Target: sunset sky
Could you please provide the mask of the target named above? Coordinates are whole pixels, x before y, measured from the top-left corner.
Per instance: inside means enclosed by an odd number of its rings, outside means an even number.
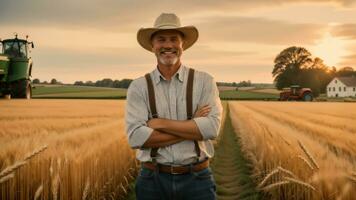
[[[199,0],[195,1],[181,0],[154,1],[150,0],[63,0],[59,1],[51,0],[22,1],[18,0],[0,0],[0,39],[12,38],[16,31],[21,38],[28,34],[35,45],[31,55],[34,61],[33,78],[38,78],[42,81],[54,78],[65,83],[72,83],[77,80],[85,81],[90,80],[94,81],[104,78],[120,79],[127,78],[136,78],[155,68],[156,60],[154,55],[140,47],[136,40],[136,33],[140,27],[152,27],[155,19],[163,12],[169,13],[174,12],[180,17],[182,25],[193,25],[198,28],[200,36],[196,44],[183,53],[182,61],[185,65],[208,72],[215,77],[216,81],[237,82],[244,80],[261,83],[272,83],[273,79],[271,72],[273,68],[273,61],[277,54],[284,49],[291,46],[301,46],[307,48],[313,55],[322,58],[327,65],[339,67],[349,66],[356,67],[356,0],[300,0],[296,1],[288,0]]]

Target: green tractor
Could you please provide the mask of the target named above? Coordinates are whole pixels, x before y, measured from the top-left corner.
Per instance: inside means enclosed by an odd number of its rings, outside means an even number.
[[[30,77],[31,77],[32,65],[32,61],[30,56],[29,58],[29,47],[34,48],[33,42],[27,42],[28,36],[26,36],[26,39],[19,39],[15,33],[15,38],[13,39],[0,40],[0,43],[2,47],[0,54],[0,95],[5,96],[9,98],[19,98],[30,99],[32,95],[32,89]]]

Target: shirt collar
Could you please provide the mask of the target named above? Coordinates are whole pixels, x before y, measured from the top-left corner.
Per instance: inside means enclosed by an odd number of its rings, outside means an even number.
[[[177,79],[181,82],[183,82],[184,78],[185,65],[181,65],[178,70],[173,76],[173,78],[177,77]],[[152,72],[153,74],[153,76],[155,84],[157,84],[162,80],[166,80],[163,75],[162,75],[158,69],[158,67],[156,67],[156,69]]]

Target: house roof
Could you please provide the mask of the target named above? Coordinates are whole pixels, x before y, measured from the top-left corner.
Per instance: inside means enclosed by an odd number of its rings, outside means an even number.
[[[356,77],[354,76],[350,76],[352,77],[336,77],[337,79],[341,81],[341,82],[347,86],[352,87],[356,86]]]

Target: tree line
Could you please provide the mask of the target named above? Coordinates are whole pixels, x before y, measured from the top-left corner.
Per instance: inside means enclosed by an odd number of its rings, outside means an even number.
[[[104,79],[93,82],[94,81],[84,81],[86,82],[80,81],[75,81],[73,85],[82,86],[104,87],[117,88],[128,88],[130,84],[132,81],[132,79],[113,80],[109,78],[104,78]],[[31,82],[34,84],[64,84],[54,78],[49,81],[50,82],[45,81],[41,82],[40,79],[36,78]]]
[[[133,80],[131,79],[113,80],[109,78],[104,78],[106,79],[99,80],[95,82],[89,81],[84,82],[82,81],[77,81],[73,84],[75,85],[82,86],[89,86],[102,87],[119,88],[128,88],[130,84]]]
[[[356,71],[351,67],[343,67],[337,70],[335,66],[330,67],[325,64],[322,59],[317,57],[313,58],[311,53],[305,48],[301,47],[292,46],[281,51],[276,57],[274,61],[274,67],[272,73],[277,89],[281,89],[293,85],[299,85],[302,87],[307,87],[312,89],[314,96],[319,96],[320,93],[325,93],[327,84],[335,77],[348,76],[356,76]]]
[[[246,80],[248,81],[241,81],[237,83],[235,82],[229,83],[231,82],[218,82],[216,83],[218,87],[219,86],[224,86],[239,87],[248,87],[252,86],[252,84],[250,80]]]

